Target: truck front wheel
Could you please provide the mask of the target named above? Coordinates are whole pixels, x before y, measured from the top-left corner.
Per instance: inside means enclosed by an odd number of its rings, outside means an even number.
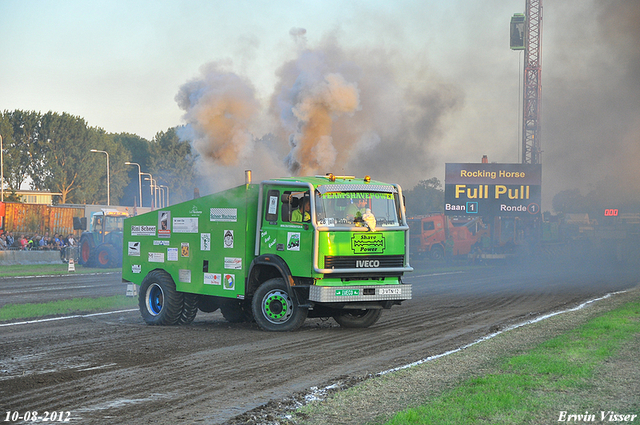
[[[308,312],[307,308],[300,308],[290,296],[287,290],[286,284],[282,278],[275,278],[267,281],[258,287],[252,299],[252,309],[254,317],[258,325],[263,329],[269,331],[292,331],[298,329],[306,319]]]
[[[176,291],[176,287],[174,282],[170,275],[161,270],[153,270],[142,280],[139,296],[139,307],[142,317],[147,324],[152,325],[175,325],[181,320],[183,309],[183,294]]]
[[[378,321],[382,314],[382,309],[367,309],[363,310],[344,310],[339,314],[333,316],[334,320],[342,327],[351,328],[366,328],[371,326]]]

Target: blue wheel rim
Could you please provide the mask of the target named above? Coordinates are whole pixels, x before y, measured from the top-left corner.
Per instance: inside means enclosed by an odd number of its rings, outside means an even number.
[[[158,315],[162,310],[164,302],[164,294],[162,288],[157,283],[153,283],[148,287],[146,296],[147,302],[147,309],[150,314],[154,316]]]

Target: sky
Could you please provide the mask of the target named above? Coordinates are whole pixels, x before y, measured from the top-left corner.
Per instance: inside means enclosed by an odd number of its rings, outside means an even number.
[[[25,110],[65,112],[84,118],[89,125],[113,133],[133,133],[150,140],[158,132],[180,126],[180,133],[201,155],[202,194],[244,182],[244,169],[252,169],[256,180],[294,174],[324,174],[371,175],[374,179],[397,182],[409,190],[420,180],[436,177],[444,182],[444,163],[477,162],[486,154],[491,162],[520,163],[522,53],[509,50],[509,20],[514,13],[524,13],[525,0],[510,0],[288,1],[152,1],[0,0],[0,110]],[[577,188],[584,193],[607,181],[613,196],[639,198],[640,170],[640,0],[565,0],[543,3],[542,68],[542,118],[543,210],[551,210],[551,199],[558,191]]]

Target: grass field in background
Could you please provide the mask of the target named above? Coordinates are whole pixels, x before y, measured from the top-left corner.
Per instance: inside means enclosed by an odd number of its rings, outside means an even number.
[[[502,424],[547,423],[553,414],[555,421],[608,422],[610,417],[601,418],[608,410],[597,409],[599,385],[597,374],[619,351],[621,347],[631,344],[640,332],[640,302],[632,302],[594,319],[574,330],[543,343],[529,352],[501,360],[499,371],[470,379],[417,407],[396,414],[386,425],[441,424]],[[640,421],[640,401],[636,393],[632,411],[615,412],[626,415],[626,421]],[[563,406],[575,406],[574,410],[563,413]],[[568,418],[572,415],[585,415],[581,418]]]
[[[4,321],[20,319],[31,319],[57,315],[78,314],[91,313],[136,307],[138,302],[136,297],[127,297],[123,295],[93,298],[76,298],[69,300],[62,300],[43,303],[11,304],[4,305],[0,309],[0,321]]]
[[[78,274],[97,273],[120,272],[121,268],[113,268],[111,269],[86,267],[75,264],[75,272],[68,272],[68,264],[61,263],[59,264],[27,265],[8,265],[0,267],[0,277],[34,276],[47,275]]]

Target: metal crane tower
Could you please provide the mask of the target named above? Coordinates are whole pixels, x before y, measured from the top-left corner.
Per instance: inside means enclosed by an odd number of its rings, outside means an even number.
[[[526,0],[525,52],[524,63],[523,106],[522,151],[522,164],[541,164],[541,159],[541,93],[542,89],[541,82],[541,49],[542,27],[542,0]]]

